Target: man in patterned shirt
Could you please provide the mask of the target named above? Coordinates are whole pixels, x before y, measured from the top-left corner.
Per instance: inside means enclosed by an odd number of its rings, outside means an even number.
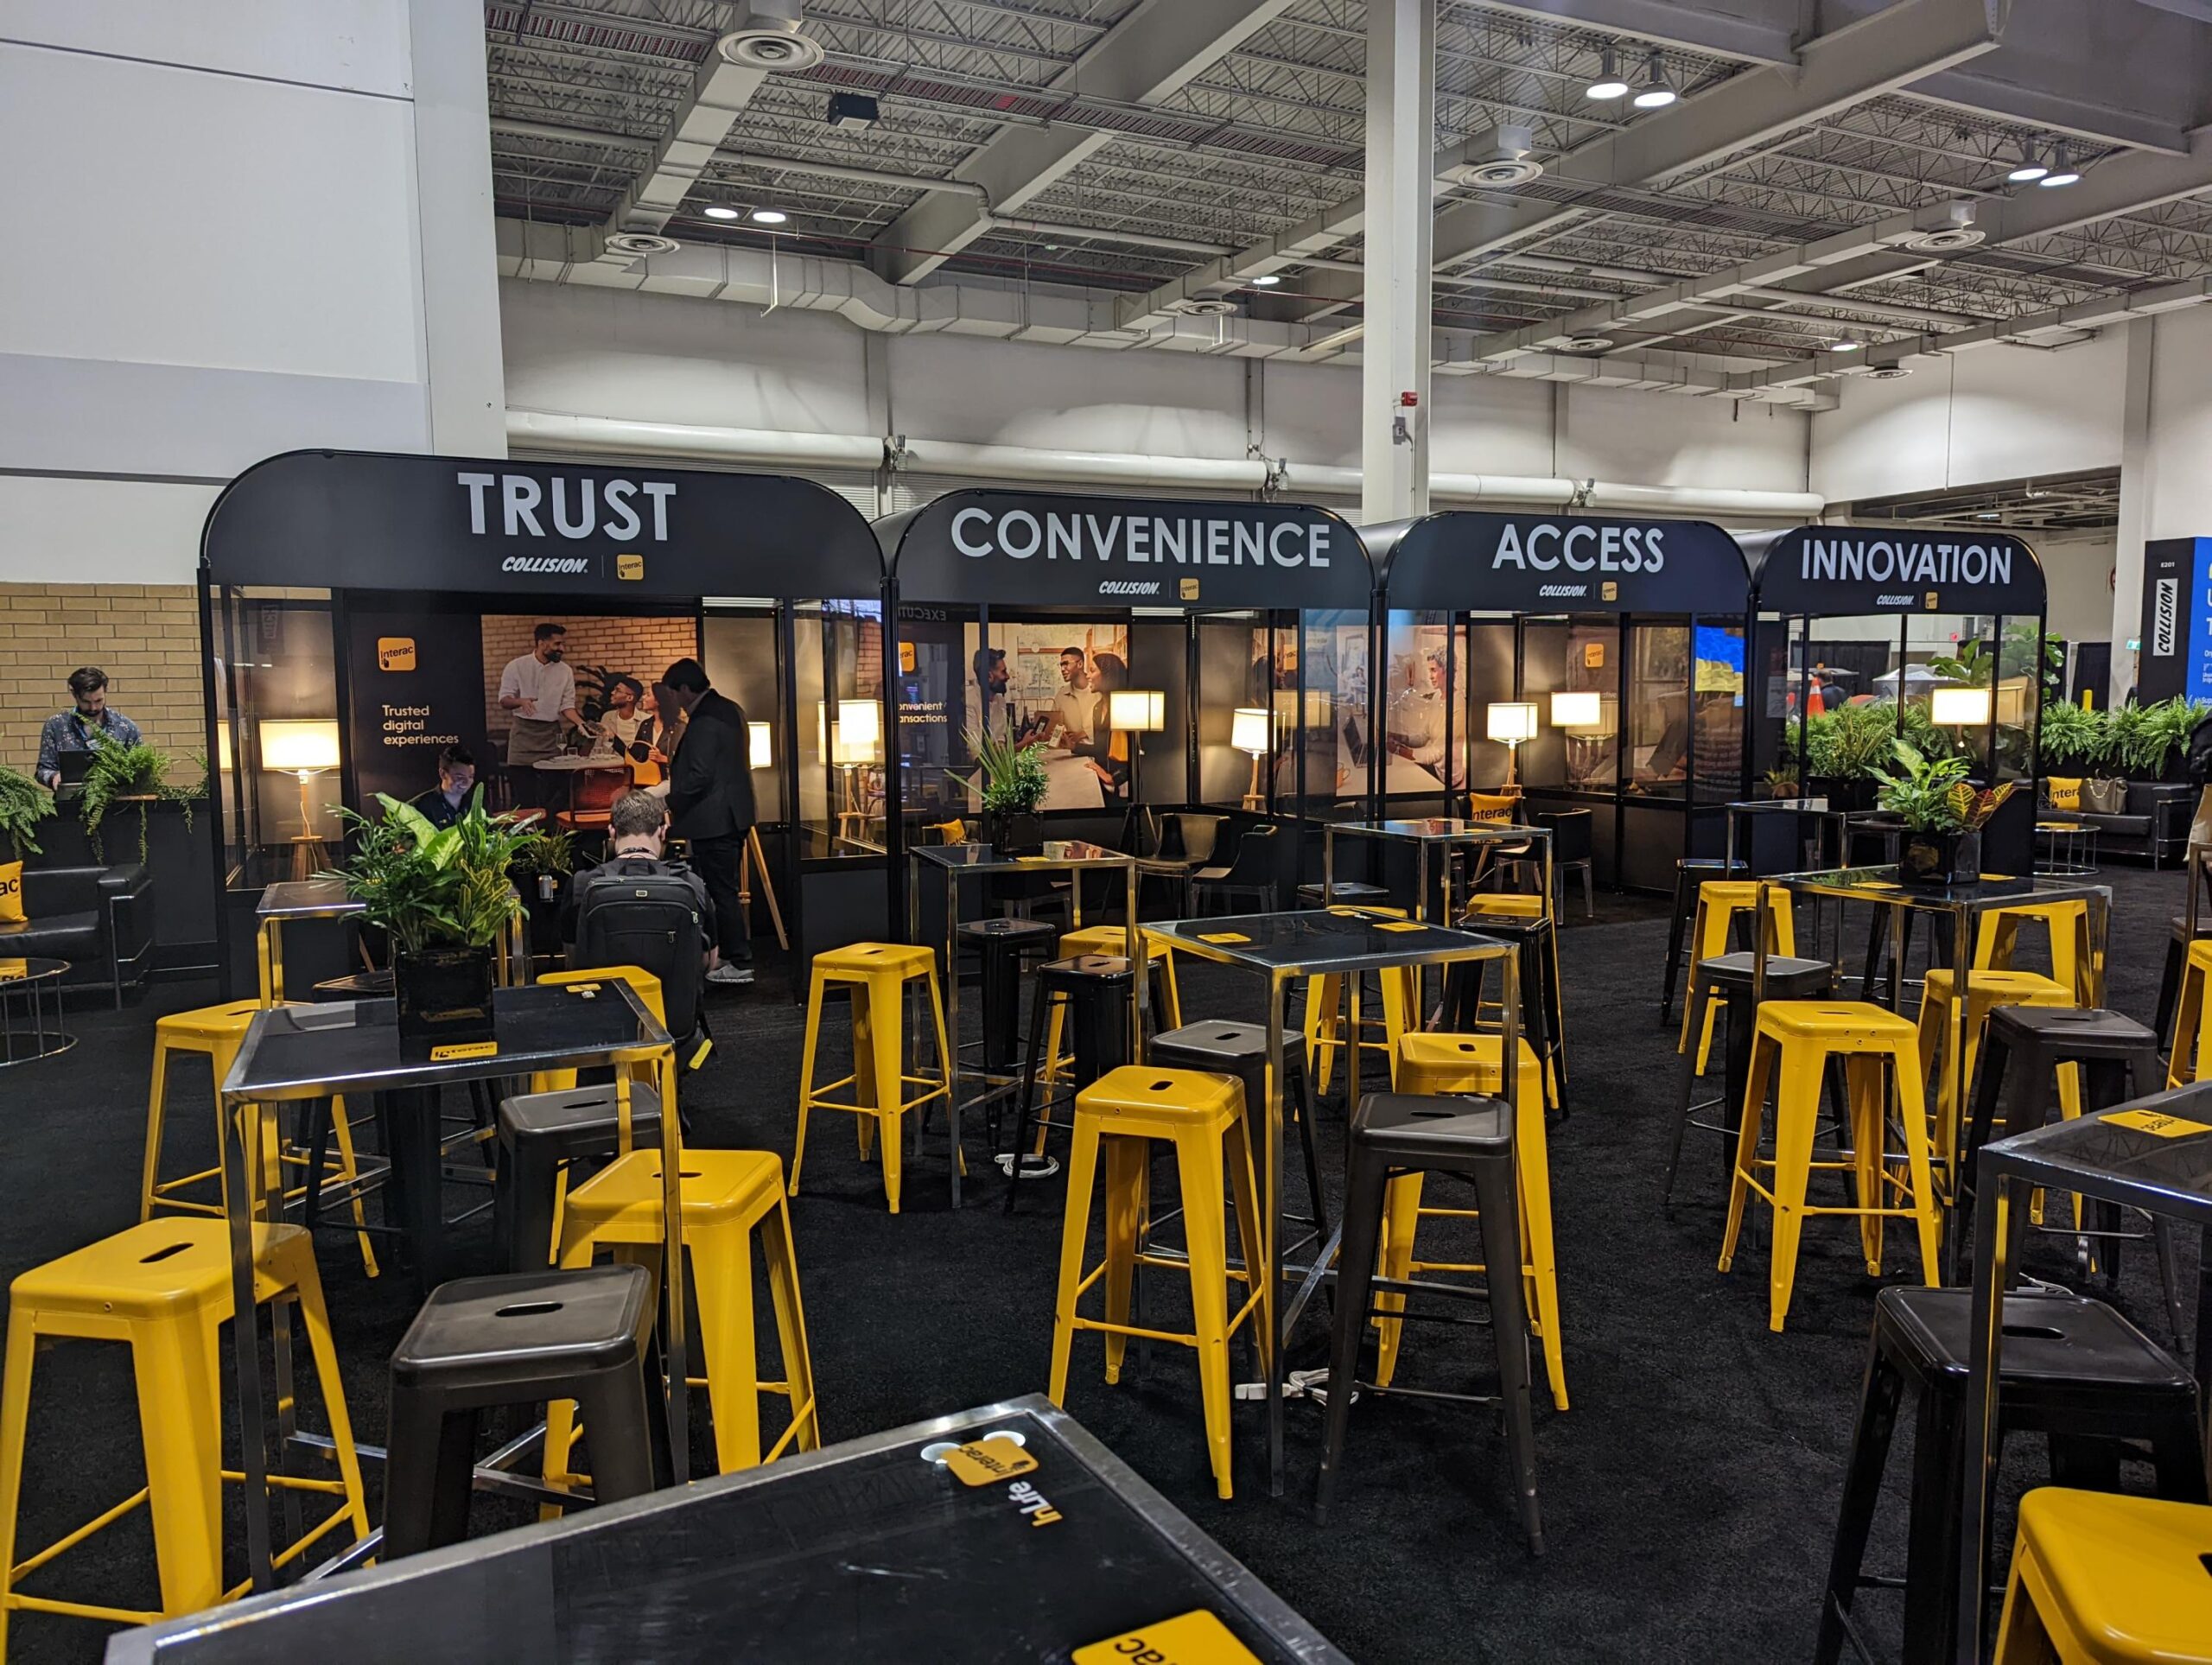
[[[88,753],[110,745],[125,747],[139,744],[142,734],[137,725],[124,715],[106,707],[105,694],[108,679],[103,669],[84,665],[72,673],[67,683],[74,700],[74,709],[52,716],[44,724],[35,771],[36,778],[50,788],[61,784],[60,757],[62,753]]]

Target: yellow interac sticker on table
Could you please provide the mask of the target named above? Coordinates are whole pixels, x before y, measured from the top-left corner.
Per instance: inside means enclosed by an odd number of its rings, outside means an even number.
[[[1903,887],[1895,881],[1882,880],[1867,880],[1858,885],[1856,888],[1866,890],[1896,890]]]
[[[1002,1438],[993,1438],[957,1446],[945,1454],[944,1461],[950,1471],[967,1486],[978,1487],[1005,1480],[1037,1470],[1039,1462],[1014,1440]]]
[[[1249,943],[1251,939],[1245,934],[1236,932],[1221,932],[1200,935],[1199,940],[1213,944],[1227,944]]]
[[[1258,1665],[1257,1658],[1212,1612],[1198,1610],[1072,1650],[1073,1665]]]
[[[1421,931],[1427,929],[1426,925],[1419,922],[1400,921],[1384,921],[1376,923],[1375,929],[1382,931],[1398,932]]]
[[[429,1057],[431,1062],[458,1061],[497,1056],[498,1045],[494,1039],[433,1045]]]
[[[2164,1138],[2175,1138],[2212,1132],[2212,1125],[2145,1109],[2114,1111],[2102,1118],[2106,1122]]]

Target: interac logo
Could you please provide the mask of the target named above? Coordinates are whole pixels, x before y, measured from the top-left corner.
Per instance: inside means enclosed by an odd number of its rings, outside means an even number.
[[[644,580],[645,569],[642,553],[623,552],[616,556],[616,575],[619,580],[636,581]]]
[[[379,670],[386,672],[414,671],[417,668],[416,646],[415,639],[404,637],[378,637],[377,643],[378,664]]]
[[[1194,601],[1199,599],[1199,581],[1197,578],[1185,577],[1179,580],[1179,599],[1186,601]]]
[[[1618,582],[1614,581],[1601,581],[1600,588],[1600,600],[1606,601],[1614,601],[1618,600]]]
[[[1926,610],[1932,612],[1939,611],[1939,593],[1935,591],[1929,591],[1924,594],[1924,604]]]

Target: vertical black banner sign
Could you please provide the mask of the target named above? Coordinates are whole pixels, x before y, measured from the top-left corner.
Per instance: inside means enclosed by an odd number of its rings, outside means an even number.
[[[350,612],[349,664],[352,704],[348,727],[348,747],[363,804],[372,805],[377,791],[409,798],[435,785],[435,757],[441,747],[455,741],[469,748],[478,760],[480,778],[493,772],[487,748],[480,622],[474,613]]]

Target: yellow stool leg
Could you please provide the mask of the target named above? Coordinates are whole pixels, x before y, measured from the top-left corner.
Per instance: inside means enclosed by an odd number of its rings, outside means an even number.
[[[2203,1005],[2203,973],[2193,963],[2186,965],[2173,1022],[2173,1038],[2166,1085],[2169,1089],[2190,1084],[2194,1076],[2193,1055]]]
[[[1697,936],[1699,961],[1713,957],[1727,951],[1728,934],[1735,910],[1728,906],[1707,907],[1701,897]],[[1716,1024],[1723,1003],[1716,993],[1705,1001],[1699,1019],[1700,1029],[1695,1072],[1701,1076],[1707,1069]]]
[[[1723,1243],[1717,1270],[1729,1272],[1739,1236],[1757,1158],[1763,1109],[1780,1048],[1771,1035],[1755,1034],[1739,1120],[1739,1134]]]
[[[149,1220],[156,1200],[156,1190],[165,1121],[165,1091],[169,1049],[157,1026],[149,1088],[142,1180],[141,1223]],[[4,1611],[0,1610],[0,1619],[4,1619]]]
[[[818,1409],[805,1331],[794,1245],[787,1208],[779,1198],[773,1210],[759,1223],[778,1331],[785,1379],[788,1388],[797,1433],[793,1442],[799,1451],[819,1450],[821,1443]]]
[[[1783,1328],[1792,1295],[1821,1084],[1823,1055],[1819,1050],[1784,1047],[1776,1111],[1773,1237],[1770,1277],[1770,1329],[1779,1333]]]
[[[899,1212],[903,1151],[901,1108],[904,1099],[903,1025],[899,986],[895,982],[887,989],[872,979],[868,991],[869,1042],[876,1116],[860,1118],[862,1128],[877,1128],[880,1133],[880,1162],[889,1213]]]
[[[1192,1303],[1207,1441],[1218,1495],[1225,1500],[1232,1496],[1230,1452],[1230,1385],[1228,1357],[1224,1181],[1222,1139],[1216,1133],[1193,1128],[1180,1134],[1175,1142],[1184,1211]]]
[[[1878,1211],[1886,1205],[1887,1190],[1884,1158],[1885,1095],[1878,1056],[1854,1053],[1847,1058],[1845,1071],[1848,1097],[1848,1120],[1854,1160],[1854,1197],[1860,1213],[1859,1219],[1864,1261],[1871,1276],[1880,1276],[1884,1253],[1884,1221]]]
[[[808,1012],[804,1043],[801,1084],[793,1158],[788,1184],[788,1195],[798,1195],[805,1144],[808,1117],[815,1090],[815,1071],[822,1011],[826,992],[826,978],[818,968],[810,975]]]
[[[351,1186],[359,1181],[359,1166],[350,1128],[350,1121],[343,1096],[334,1096],[331,1102],[332,1130],[339,1154],[339,1174]],[[352,1199],[351,1209],[366,1277],[376,1278],[381,1274],[365,1225],[363,1201],[357,1190]]]
[[[1410,1275],[1424,1177],[1417,1172],[1400,1175],[1386,1184],[1382,1242],[1377,1259],[1377,1277],[1403,1281]],[[1379,1317],[1374,1319],[1379,1338],[1375,1384],[1386,1389],[1391,1382],[1402,1340],[1402,1320],[1394,1317]],[[1379,1313],[1395,1313],[1403,1311],[1405,1296],[1384,1291],[1377,1293],[1373,1305]]]
[[[1104,1315],[1108,1324],[1128,1325],[1130,1318],[1138,1230],[1149,1158],[1149,1141],[1110,1134],[1104,1138],[1105,1177],[1104,1219]],[[1104,1380],[1109,1384],[1119,1383],[1128,1338],[1110,1331],[1104,1333]]]
[[[11,1592],[23,1467],[27,1447],[28,1415],[36,1339],[33,1315],[12,1305],[8,1321],[4,1369],[0,1370],[0,1660],[5,1657],[9,1615],[8,1598]]]
[[[365,1503],[362,1479],[327,1309],[310,1242],[304,1237],[292,1240],[276,1252],[276,1269],[296,1294],[321,1396],[346,1501],[346,1513],[357,1541],[366,1537],[371,1530]]]
[[[728,1473],[760,1465],[761,1458],[760,1389],[749,1229],[741,1225],[686,1223],[686,1232],[700,1317],[701,1353],[706,1373],[720,1472]]]
[[[1314,1080],[1317,1096],[1327,1094],[1332,1078],[1335,1051],[1338,1046],[1342,978],[1335,974],[1308,979],[1306,996],[1307,1068],[1309,1077]]]
[[[1246,1269],[1244,1280],[1248,1290],[1256,1287],[1262,1297],[1262,1305],[1255,1310],[1255,1336],[1263,1370],[1267,1368],[1271,1350],[1271,1300],[1274,1285],[1267,1276],[1265,1243],[1260,1218],[1255,1168],[1247,1118],[1241,1116],[1233,1122],[1224,1136],[1224,1159],[1227,1164],[1241,1255]]]
[[[1555,1408],[1563,1412],[1569,1408],[1564,1370],[1543,1096],[1533,1080],[1523,1084],[1516,1095],[1516,1171],[1522,1230],[1528,1249],[1532,1298],[1527,1309],[1534,1313],[1540,1330],[1548,1381]]]
[[[1100,1135],[1094,1120],[1077,1115],[1071,1145],[1055,1307],[1055,1323],[1047,1395],[1056,1406],[1064,1406],[1078,1290],[1083,1278],[1083,1258],[1088,1231],[1088,1219],[1099,1152]]]
[[[850,1042],[854,1067],[851,1084],[855,1105],[880,1107],[883,1090],[878,1079],[874,1038],[877,1018],[872,982],[861,981],[850,985]],[[864,1110],[855,1120],[857,1145],[862,1162],[873,1159],[878,1118]]]
[[[162,1611],[172,1616],[194,1612],[214,1605],[221,1597],[219,1350],[213,1313],[202,1312],[134,1326],[131,1346]]]
[[[1911,1050],[1901,1042],[1893,1050],[1900,1115],[1904,1134],[1924,1286],[1934,1287],[1939,1283],[1939,1206],[1931,1172],[1923,1091],[1920,1080],[1910,1074]]]

